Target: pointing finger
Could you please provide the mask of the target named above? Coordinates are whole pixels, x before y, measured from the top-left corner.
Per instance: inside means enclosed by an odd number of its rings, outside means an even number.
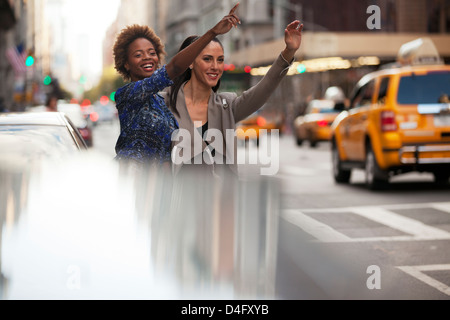
[[[239,5],[239,2],[230,10],[230,14],[234,14],[235,11]]]

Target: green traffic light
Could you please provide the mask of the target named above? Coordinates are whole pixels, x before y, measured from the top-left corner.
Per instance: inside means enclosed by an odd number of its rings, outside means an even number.
[[[86,84],[87,80],[86,76],[82,75],[79,80],[79,83],[82,84]]]
[[[33,65],[34,65],[34,58],[32,56],[28,56],[25,63],[27,67],[29,67]]]
[[[51,77],[47,75],[44,79],[43,83],[45,84],[43,85],[50,85],[52,81]]]
[[[117,92],[112,92],[110,96],[110,100],[114,102],[115,102],[115,93]]]
[[[306,72],[306,66],[303,64],[299,64],[297,68],[297,72],[301,74],[305,72]]]

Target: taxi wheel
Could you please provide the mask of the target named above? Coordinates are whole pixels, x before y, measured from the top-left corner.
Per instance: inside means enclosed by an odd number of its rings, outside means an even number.
[[[383,170],[380,169],[377,162],[372,148],[369,145],[367,149],[365,168],[365,178],[367,187],[371,190],[381,190],[386,188],[388,184],[388,179]]]
[[[450,177],[450,173],[446,172],[441,172],[437,171],[439,172],[433,172],[434,178],[434,180],[437,185],[444,186],[448,184],[449,182]]]
[[[346,170],[342,169],[342,164],[340,159],[339,152],[335,143],[333,143],[332,146],[332,160],[333,174],[335,182],[340,183],[349,183],[351,175],[351,170]]]

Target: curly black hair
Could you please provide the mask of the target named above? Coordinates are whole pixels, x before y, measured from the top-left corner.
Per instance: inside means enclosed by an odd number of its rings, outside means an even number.
[[[128,59],[128,49],[130,44],[135,40],[140,38],[144,38],[150,41],[153,45],[156,51],[158,57],[161,62],[166,53],[164,47],[161,40],[151,28],[147,26],[134,24],[123,29],[118,35],[115,42],[113,49],[113,53],[115,64],[115,68],[125,81],[131,78],[130,72],[124,67]]]

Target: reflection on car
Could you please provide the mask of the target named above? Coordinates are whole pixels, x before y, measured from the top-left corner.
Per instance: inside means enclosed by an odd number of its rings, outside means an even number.
[[[10,164],[15,166],[20,165],[25,165],[34,161],[48,158],[59,159],[68,155],[87,149],[85,142],[74,125],[68,117],[61,113],[57,112],[44,112],[42,113],[4,113],[0,114],[0,160],[3,166]]]
[[[433,44],[425,39],[420,39],[403,46],[399,54],[399,61],[408,61],[409,65],[396,65],[368,74],[361,79],[355,88],[349,109],[339,114],[332,127],[333,134],[332,143],[333,172],[335,181],[339,183],[349,183],[352,169],[364,169],[367,186],[372,189],[380,189],[386,186],[392,176],[413,171],[433,173],[436,183],[448,183],[450,175],[450,105],[446,99],[450,93],[450,66],[442,63]],[[430,52],[435,54],[434,62],[430,63]],[[425,54],[425,61],[418,52]]]
[[[183,177],[185,184],[174,183],[169,173],[155,167],[142,170],[127,169],[103,154],[92,152],[79,152],[62,162],[43,166],[23,174],[12,173],[0,165],[0,299],[22,300],[35,299],[103,299],[172,299],[274,299],[278,246],[279,188],[276,179],[259,178],[236,181],[236,188],[230,187],[231,179],[212,179],[193,188],[194,183],[200,181],[197,175]]]
[[[93,147],[93,131],[88,117],[86,117],[86,111],[78,104],[70,103],[66,103],[63,99],[58,102],[58,111],[63,113],[67,115],[73,123],[81,135],[83,139],[88,147]],[[33,112],[46,112],[46,106],[34,106],[36,107],[31,107],[26,111]]]

